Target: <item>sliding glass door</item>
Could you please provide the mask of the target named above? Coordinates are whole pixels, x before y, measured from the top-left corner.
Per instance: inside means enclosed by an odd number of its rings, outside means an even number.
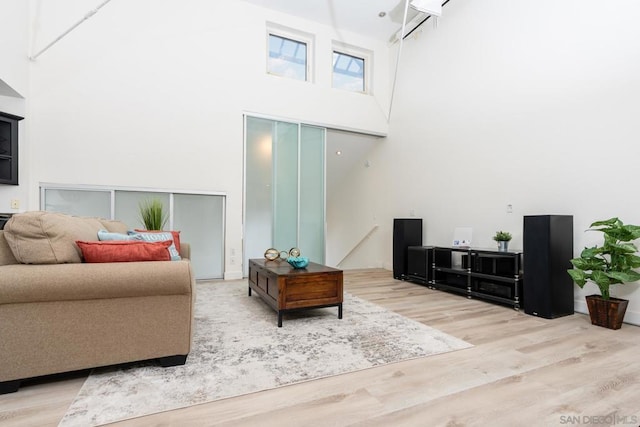
[[[244,260],[243,265],[245,274],[247,274],[248,266],[247,259],[262,257],[265,250],[273,246],[273,209],[274,204],[272,187],[273,165],[273,124],[271,120],[252,118],[247,118],[246,122],[245,167],[244,240]]]
[[[325,129],[301,125],[301,138],[299,164],[299,205],[300,209],[299,216],[298,247],[305,248],[303,254],[313,261],[323,264],[325,260]]]
[[[115,209],[115,218],[123,222],[134,229],[143,229],[145,228],[139,213],[139,205],[146,200],[156,199],[160,201],[164,207],[165,212],[169,212],[170,202],[170,195],[167,193],[163,193],[136,191],[127,191],[117,190],[115,193],[115,201],[114,205]],[[164,228],[167,229],[171,226],[168,222]]]
[[[191,246],[191,261],[194,266],[194,273],[197,278],[222,278],[224,271],[224,197],[195,194],[184,194],[176,193],[173,197],[173,205],[172,228],[181,231],[181,235]]]
[[[43,210],[64,213],[71,215],[107,218],[111,218],[112,193],[108,190],[96,190],[74,189],[50,188],[43,191],[41,204]]]
[[[298,246],[298,176],[299,172],[298,155],[299,148],[298,139],[298,125],[293,123],[273,122],[273,129],[274,137],[272,141],[273,183],[272,187],[273,203],[273,247],[283,251]]]
[[[288,251],[293,247],[299,247],[302,255],[317,263],[324,263],[325,245],[325,129],[301,124],[246,116],[245,201],[245,233],[244,237],[245,259],[245,274],[249,259],[262,257],[266,248],[273,247],[281,251]]]

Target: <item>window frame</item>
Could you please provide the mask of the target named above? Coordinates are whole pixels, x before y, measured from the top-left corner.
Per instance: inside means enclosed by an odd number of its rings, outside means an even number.
[[[373,52],[369,50],[350,45],[333,40],[331,54],[331,88],[339,90],[343,90],[354,93],[372,94],[372,81],[373,59]],[[334,64],[333,60],[334,54],[340,54],[362,60],[364,64],[363,67],[363,91],[354,91],[334,86]]]
[[[265,66],[267,75],[288,78],[292,80],[313,83],[314,81],[314,62],[315,38],[313,34],[307,33],[272,23],[267,23],[266,34],[266,61]],[[272,71],[269,66],[270,58],[270,36],[273,36],[299,43],[305,44],[306,48],[305,79],[303,80],[286,76]]]

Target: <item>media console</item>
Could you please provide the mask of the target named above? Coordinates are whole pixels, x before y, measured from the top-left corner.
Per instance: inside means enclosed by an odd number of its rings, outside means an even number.
[[[427,258],[432,260],[429,280],[425,281],[422,277],[416,277],[408,276],[407,280],[423,284],[435,289],[448,291],[465,295],[469,298],[475,298],[493,301],[511,306],[518,311],[522,305],[523,282],[522,277],[522,251],[510,251],[504,252],[490,249],[451,247],[435,247],[424,247],[423,250],[431,253]]]

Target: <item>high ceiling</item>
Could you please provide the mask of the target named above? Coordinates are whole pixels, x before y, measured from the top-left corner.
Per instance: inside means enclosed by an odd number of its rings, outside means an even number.
[[[303,18],[312,21],[331,26],[338,31],[348,31],[385,42],[389,41],[401,29],[405,6],[405,0],[244,0],[250,3],[263,7]],[[332,129],[328,129],[326,138],[327,144],[326,175],[327,195],[333,194],[354,168],[369,167],[370,163],[366,160],[368,154],[378,143],[383,142],[382,138]],[[425,16],[409,8],[407,18],[408,22],[418,15]],[[379,16],[380,12],[384,12],[384,17]],[[339,151],[340,155],[335,154]]]
[[[344,30],[357,33],[375,39],[387,41],[397,32],[401,30],[406,0],[262,0],[244,0],[250,3],[331,26],[338,30]],[[419,13],[409,7],[407,21],[409,21]],[[379,17],[380,12],[384,12],[385,16]]]

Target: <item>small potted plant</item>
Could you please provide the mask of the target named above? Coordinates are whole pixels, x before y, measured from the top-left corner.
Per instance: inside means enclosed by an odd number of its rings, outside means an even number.
[[[508,250],[508,242],[512,239],[512,235],[508,232],[502,231],[497,231],[493,238],[498,244],[498,250],[502,252],[507,252]]]
[[[612,218],[607,220],[597,221],[591,224],[588,231],[598,231],[604,233],[604,241],[602,245],[584,249],[579,257],[571,260],[573,268],[567,271],[574,282],[582,289],[589,281],[597,285],[601,294],[585,296],[592,324],[613,329],[620,329],[629,300],[615,298],[610,296],[610,286],[614,284],[623,284],[640,280],[640,274],[632,269],[640,267],[640,257],[635,254],[639,251],[633,242],[640,237],[640,226],[623,224],[618,218]]]
[[[156,198],[153,199],[147,199],[140,202],[139,207],[140,218],[144,226],[148,230],[162,230],[166,223],[169,215],[164,211],[164,207],[162,201]]]

